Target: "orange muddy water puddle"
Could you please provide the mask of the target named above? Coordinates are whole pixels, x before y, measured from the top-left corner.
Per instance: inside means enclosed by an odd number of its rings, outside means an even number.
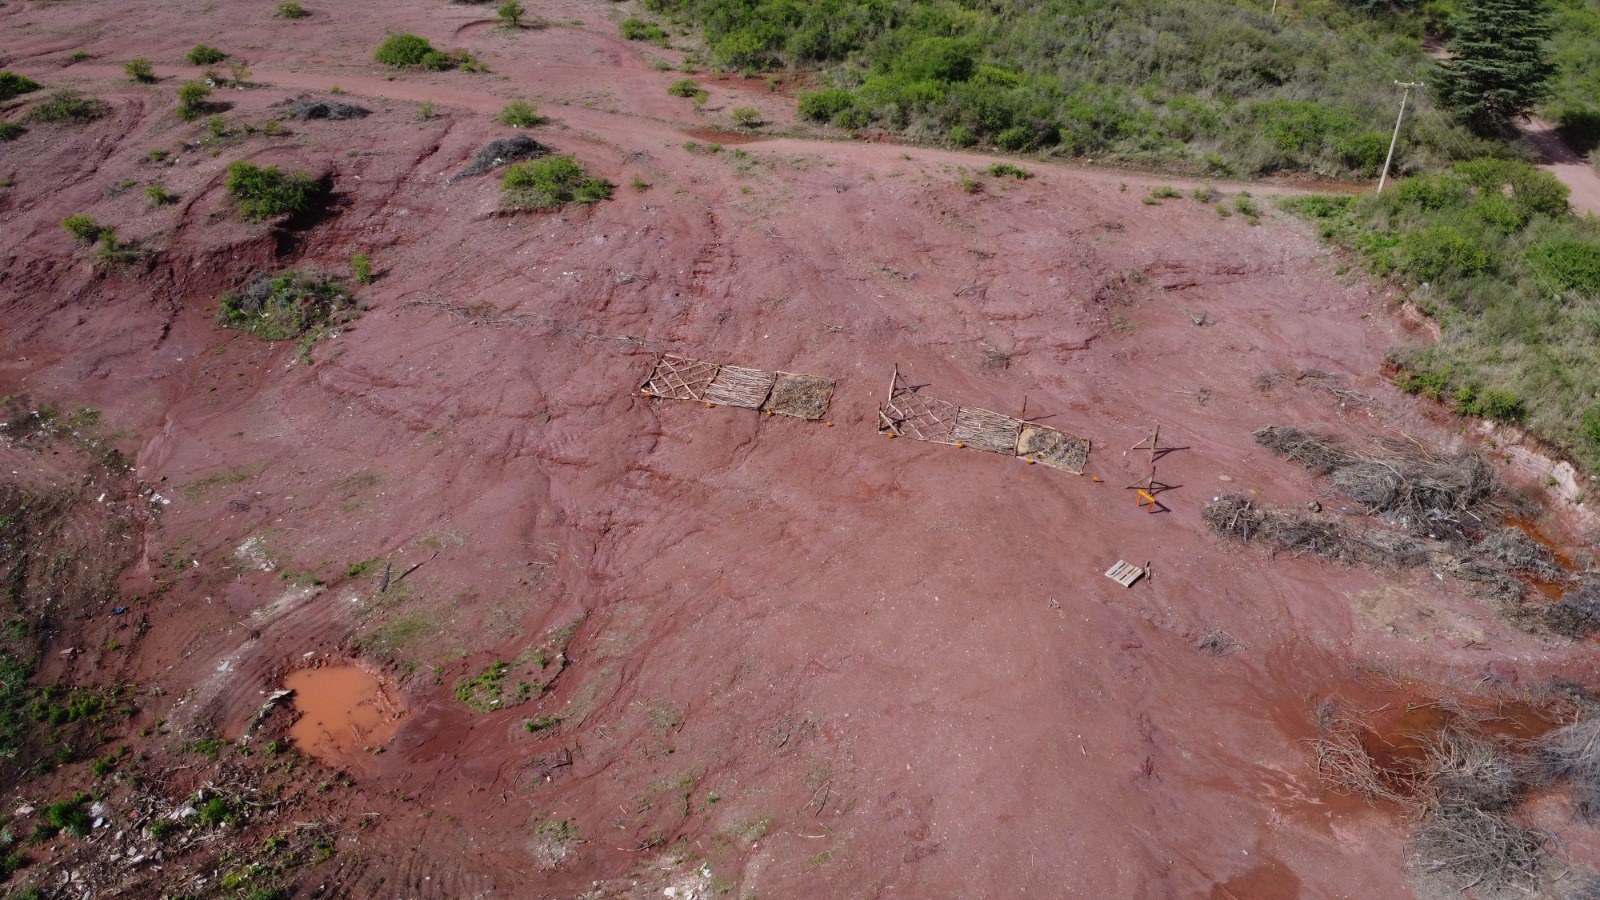
[[[1574,564],[1570,554],[1553,539],[1542,531],[1536,524],[1529,520],[1511,516],[1504,519],[1504,524],[1517,529],[1534,541],[1549,550],[1555,563],[1568,573],[1574,570]],[[1541,594],[1551,600],[1559,600],[1570,586],[1564,583],[1549,581],[1525,575],[1525,579]]]
[[[299,748],[324,762],[336,765],[361,765],[371,759],[369,748],[382,747],[393,734],[398,724],[397,707],[386,695],[379,679],[355,665],[296,670],[285,678],[285,688],[295,691],[292,702],[302,716],[289,728],[291,736]]]

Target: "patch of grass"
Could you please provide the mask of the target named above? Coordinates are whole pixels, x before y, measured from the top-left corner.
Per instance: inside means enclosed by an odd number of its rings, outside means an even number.
[[[124,70],[130,80],[142,83],[152,83],[158,80],[154,72],[153,65],[147,58],[133,58],[124,64]]]
[[[544,119],[539,113],[538,103],[524,100],[514,100],[504,106],[496,119],[500,124],[512,127],[529,128],[537,126],[543,123]]]
[[[151,204],[158,207],[174,203],[179,199],[178,195],[172,193],[168,191],[161,185],[151,185],[146,188],[145,193]]]
[[[1153,189],[1142,201],[1148,205],[1153,205],[1164,199],[1182,198],[1182,193],[1171,186],[1160,186]]]
[[[288,271],[275,274],[259,273],[240,291],[224,295],[220,302],[219,323],[222,327],[246,331],[265,340],[292,340],[330,325],[349,321],[359,314],[360,308],[340,279],[314,271]]]
[[[34,107],[26,117],[28,121],[62,125],[81,125],[109,115],[112,109],[109,104],[97,98],[86,97],[71,89],[62,89],[51,94],[50,98]]]
[[[487,712],[502,708],[506,700],[503,688],[509,667],[503,661],[496,661],[477,676],[463,677],[455,685],[454,694],[457,700],[478,712]]]
[[[358,640],[356,644],[362,651],[397,662],[399,655],[435,632],[436,626],[421,613],[402,617],[383,624]]]
[[[573,155],[547,157],[515,163],[508,167],[502,181],[502,188],[505,200],[509,205],[537,209],[552,209],[571,202],[586,204],[609,199],[613,189],[612,183],[603,179],[589,176]]]
[[[236,202],[242,216],[249,221],[258,221],[305,212],[322,192],[322,185],[305,173],[283,173],[275,166],[258,166],[245,161],[237,161],[228,166],[227,189]]]
[[[988,174],[994,177],[1008,177],[1018,180],[1026,180],[1034,177],[1030,171],[1015,165],[1004,162],[997,162],[990,165],[987,169]]]
[[[370,256],[366,252],[358,251],[351,256],[351,267],[353,276],[358,283],[365,285],[371,284],[373,279]]]
[[[298,19],[307,16],[308,14],[301,4],[292,0],[288,0],[288,2],[279,3],[276,9],[276,16],[287,19]]]
[[[228,58],[228,54],[216,48],[202,43],[190,50],[186,57],[187,61],[193,65],[209,65],[221,62]]]
[[[560,724],[560,718],[554,715],[544,714],[531,719],[524,720],[523,725],[526,731],[530,733],[537,733],[554,728]]]
[[[39,90],[41,85],[26,76],[10,71],[0,71],[0,101],[7,101],[19,96]]]
[[[11,141],[18,138],[28,130],[19,123],[8,120],[0,120],[0,142]]]

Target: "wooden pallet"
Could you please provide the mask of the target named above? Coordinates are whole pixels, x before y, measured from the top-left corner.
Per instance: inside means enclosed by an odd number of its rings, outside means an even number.
[[[1104,573],[1109,578],[1125,587],[1130,587],[1138,580],[1146,574],[1146,570],[1121,560],[1120,560]]]

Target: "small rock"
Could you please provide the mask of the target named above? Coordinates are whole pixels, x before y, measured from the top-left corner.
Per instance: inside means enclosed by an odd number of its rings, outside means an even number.
[[[1323,506],[1316,500],[1310,500],[1305,505],[1307,509],[1313,512],[1321,512]]]
[[[1224,482],[1231,482],[1234,480],[1233,477],[1225,474],[1218,476],[1218,480]]]

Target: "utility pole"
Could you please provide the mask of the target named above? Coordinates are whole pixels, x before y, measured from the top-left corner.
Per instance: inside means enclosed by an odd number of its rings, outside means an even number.
[[[1410,89],[1422,87],[1424,83],[1406,83],[1395,81],[1395,85],[1403,87],[1402,100],[1391,142],[1377,189],[1377,193],[1381,194],[1386,182],[1399,134]]]

